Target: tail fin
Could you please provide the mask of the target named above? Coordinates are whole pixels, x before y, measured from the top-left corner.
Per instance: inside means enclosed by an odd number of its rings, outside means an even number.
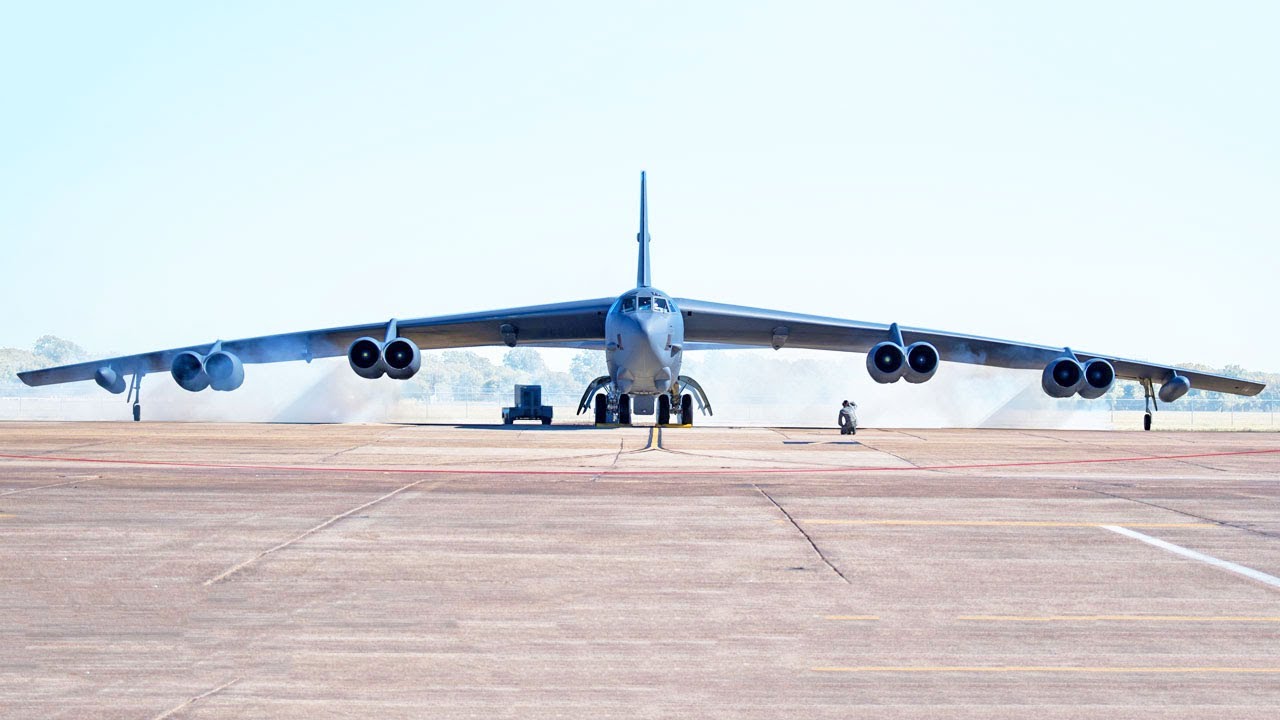
[[[650,257],[649,248],[650,238],[648,228],[646,178],[646,174],[642,170],[641,177],[640,222],[639,232],[637,238],[639,245],[639,254],[637,276],[637,287],[647,287],[651,285],[650,268]]]

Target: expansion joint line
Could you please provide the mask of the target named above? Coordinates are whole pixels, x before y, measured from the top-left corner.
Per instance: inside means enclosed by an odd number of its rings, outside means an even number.
[[[245,568],[270,554],[284,549],[326,528],[343,519],[424,483],[432,478],[427,477],[405,485],[368,502],[334,516],[321,523],[286,541],[261,552],[246,560],[203,582],[202,585],[209,586],[224,581]],[[441,484],[438,480],[432,488]]]
[[[765,490],[753,483],[752,487],[770,502],[804,538],[821,561],[825,564],[844,582],[851,585],[851,582],[837,566],[830,561],[810,536],[784,507],[780,504]]]
[[[1185,516],[1224,527],[1228,527],[1274,539],[1276,534],[1230,522],[1209,517],[1148,501],[1101,490],[1076,486],[1079,489],[1117,499],[1136,503]]]

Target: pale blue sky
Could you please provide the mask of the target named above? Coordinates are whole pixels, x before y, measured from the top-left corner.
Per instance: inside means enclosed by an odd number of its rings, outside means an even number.
[[[633,283],[638,173],[649,170],[655,285],[675,295],[990,335],[1167,362],[1196,361],[1280,370],[1276,307],[1280,272],[1279,5],[1272,3],[660,3],[254,3],[8,3],[0,15],[0,308],[0,346],[28,346],[39,334],[56,333],[98,351],[137,352],[221,338],[618,294]]]

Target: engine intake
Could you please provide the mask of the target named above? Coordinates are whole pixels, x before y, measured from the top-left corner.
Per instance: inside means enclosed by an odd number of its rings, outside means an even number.
[[[421,367],[421,354],[417,345],[407,338],[399,337],[388,343],[383,349],[382,358],[386,368],[386,375],[394,379],[403,380],[411,379]]]
[[[1068,356],[1062,356],[1047,365],[1042,375],[1042,388],[1049,396],[1057,398],[1068,398],[1080,391],[1086,382],[1084,369],[1078,361]]]
[[[370,337],[363,337],[356,340],[350,345],[347,353],[350,366],[358,376],[368,379],[376,379],[382,377],[386,372],[386,368],[382,354],[382,343]]]
[[[199,392],[210,386],[210,379],[204,368],[204,360],[202,356],[192,351],[185,351],[177,355],[171,363],[171,374],[176,383],[182,388],[191,392]]]
[[[1101,358],[1095,358],[1086,362],[1083,366],[1084,382],[1079,391],[1080,396],[1087,399],[1097,399],[1109,391],[1113,385],[1116,377],[1114,368],[1108,361]]]
[[[936,372],[939,366],[940,357],[936,348],[927,342],[917,342],[906,348],[906,367],[903,377],[908,383],[922,383],[930,379]]]
[[[209,379],[209,385],[216,391],[231,391],[240,387],[244,380],[244,369],[241,360],[235,355],[229,352],[220,350],[211,354],[204,359],[204,370]]]
[[[868,352],[866,361],[868,372],[874,381],[884,384],[893,383],[903,377],[907,367],[906,351],[903,347],[891,341],[885,341],[876,345]]]
[[[1190,380],[1184,376],[1175,374],[1162,384],[1158,392],[1158,396],[1161,402],[1172,403],[1186,394],[1191,388]]]

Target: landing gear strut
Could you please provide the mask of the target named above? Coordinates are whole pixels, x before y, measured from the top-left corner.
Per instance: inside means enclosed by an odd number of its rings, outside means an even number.
[[[1140,381],[1144,389],[1145,397],[1145,411],[1143,423],[1143,427],[1144,431],[1150,431],[1152,426],[1153,418],[1153,411],[1158,410],[1158,406],[1152,384],[1150,379],[1145,378]]]
[[[132,379],[130,389],[125,402],[132,402],[132,414],[134,422],[139,422],[141,418],[140,391],[141,380],[143,373],[139,372],[135,372]]]

